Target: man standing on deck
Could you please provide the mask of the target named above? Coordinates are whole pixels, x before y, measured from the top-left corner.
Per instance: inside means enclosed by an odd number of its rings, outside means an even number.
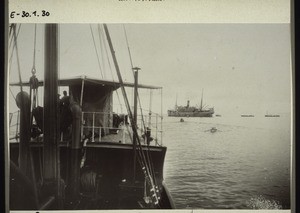
[[[65,106],[69,107],[70,102],[70,98],[67,94],[67,91],[63,91],[63,95],[65,95],[61,98],[60,102],[61,106]]]
[[[69,134],[68,127],[71,125],[72,121],[72,116],[71,111],[69,105],[70,107],[70,97],[68,96],[66,91],[63,91],[63,96],[60,101],[60,114],[61,112],[60,121],[60,130],[63,135],[63,136],[62,140],[66,140],[69,136]]]

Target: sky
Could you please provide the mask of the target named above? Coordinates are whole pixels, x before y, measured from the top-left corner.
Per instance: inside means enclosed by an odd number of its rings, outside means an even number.
[[[203,89],[203,102],[208,107],[214,107],[216,113],[224,115],[238,114],[290,113],[291,104],[290,31],[290,24],[123,24],[109,24],[108,26],[119,65],[124,81],[133,82],[128,45],[130,50],[133,66],[142,68],[139,72],[139,83],[163,87],[163,114],[174,107],[177,95],[177,105],[185,105],[188,99],[191,105],[195,106],[200,104]],[[59,68],[60,66],[60,78],[65,78],[84,75],[92,77],[113,80],[117,80],[116,72],[113,65],[108,47],[103,45],[105,41],[102,25],[99,29],[97,24],[60,24]],[[33,64],[34,30],[35,24],[22,24],[18,38],[18,50],[23,81],[28,80],[31,75],[31,71]],[[36,44],[36,63],[37,77],[43,80],[44,64],[44,42],[43,38],[44,24],[37,24]],[[14,51],[10,68],[10,82],[18,81],[17,57]],[[161,105],[160,91],[153,91],[152,110],[160,111]],[[149,109],[149,90],[140,90],[140,95],[144,108]],[[95,40],[100,66],[97,57],[93,40]],[[13,98],[10,94],[10,104],[13,109]],[[12,88],[15,96],[19,88]],[[125,28],[128,42],[127,46],[124,28]],[[130,97],[133,90],[128,90]]]

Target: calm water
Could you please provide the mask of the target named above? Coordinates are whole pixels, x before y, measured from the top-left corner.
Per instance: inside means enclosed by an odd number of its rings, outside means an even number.
[[[197,118],[184,118],[185,122],[179,122],[180,118],[164,117],[164,145],[168,146],[164,169],[165,181],[174,200],[176,207],[180,209],[188,208],[205,209],[240,209],[265,208],[269,204],[276,208],[290,209],[290,153],[291,149],[290,134],[290,118],[286,116],[267,118],[262,116],[253,118],[231,117]],[[219,131],[212,133],[208,130],[215,126]]]

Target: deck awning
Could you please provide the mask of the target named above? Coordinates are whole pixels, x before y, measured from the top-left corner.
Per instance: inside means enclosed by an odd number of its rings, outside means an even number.
[[[95,85],[113,87],[114,91],[115,90],[121,87],[121,86],[120,82],[99,79],[87,77],[88,76],[81,76],[72,78],[64,79],[59,79],[58,85],[61,86],[68,86],[77,85],[81,84],[84,79],[85,84]],[[156,86],[146,85],[140,84],[139,83],[138,88],[151,89],[162,89],[162,87]],[[23,82],[21,85],[18,81],[18,83],[10,83],[10,86],[29,86],[29,81],[27,82]],[[124,86],[127,87],[134,87],[134,83],[124,82]],[[43,81],[39,81],[39,86],[43,86]]]

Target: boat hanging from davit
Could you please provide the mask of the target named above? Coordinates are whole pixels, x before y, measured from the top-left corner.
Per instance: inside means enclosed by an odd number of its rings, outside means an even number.
[[[147,123],[143,115],[138,122],[138,89],[144,88],[153,90],[162,89],[161,87],[143,85],[138,83],[138,69],[133,68],[135,83],[128,83],[123,81],[108,29],[105,23],[103,29],[111,52],[111,56],[118,76],[118,81],[90,78],[86,76],[64,79],[58,79],[58,24],[45,24],[45,72],[43,81],[38,80],[36,76],[36,70],[32,68],[32,76],[28,82],[23,82],[11,83],[10,86],[18,86],[21,90],[16,96],[16,103],[20,110],[15,114],[10,113],[10,122],[16,114],[18,121],[15,136],[10,139],[9,147],[10,165],[9,188],[9,198],[10,210],[51,210],[130,209],[171,209],[175,207],[170,194],[164,182],[163,170],[166,148],[159,139],[162,130],[154,128],[150,121],[151,116],[156,116],[157,120],[162,117],[150,111]],[[114,113],[112,104],[113,94],[117,89],[121,89],[126,107],[128,113],[122,114]],[[134,99],[134,110],[131,110],[126,92],[125,87],[133,87],[135,92]],[[42,86],[44,90],[44,106],[39,106],[37,101],[38,91]],[[57,95],[59,86],[68,89],[69,94],[60,100]],[[16,37],[16,27],[14,23],[11,27],[11,36],[17,48]],[[25,92],[25,87],[29,88],[30,94]],[[11,122],[10,129],[16,128]]]

